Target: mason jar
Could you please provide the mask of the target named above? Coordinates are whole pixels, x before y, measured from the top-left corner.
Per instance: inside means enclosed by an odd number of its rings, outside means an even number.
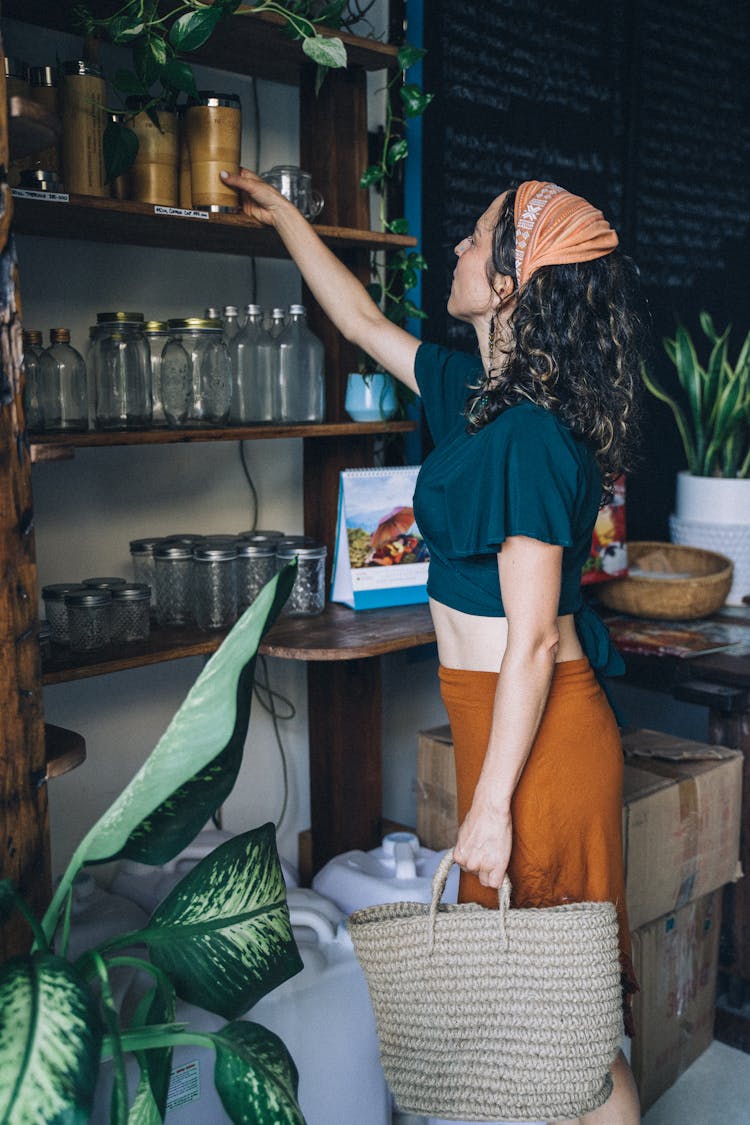
[[[100,576],[82,579],[81,583],[84,587],[96,589],[100,589],[112,591],[127,584],[127,579],[116,576]]]
[[[292,560],[297,559],[297,572],[291,592],[281,612],[288,617],[313,616],[323,612],[325,604],[325,564],[327,549],[324,545],[291,545],[277,546],[276,553],[277,567],[279,571]]]
[[[158,625],[162,627],[185,626],[193,621],[193,571],[192,548],[189,544],[173,543],[162,543],[154,548],[156,607]]]
[[[67,610],[70,644],[71,650],[79,652],[90,652],[104,647],[110,642],[112,594],[109,589],[84,588],[70,591],[64,596]]]
[[[258,529],[239,532],[236,534],[238,539],[259,543],[266,544],[266,543],[275,545],[279,540],[285,538],[285,533],[281,531],[268,529]]]
[[[236,621],[238,613],[237,568],[237,549],[235,545],[207,542],[196,545],[193,552],[193,569],[196,623],[200,629],[214,629],[229,628]]]
[[[152,427],[164,427],[168,425],[162,395],[162,354],[169,339],[169,331],[167,321],[150,320],[145,323],[144,330],[150,353],[151,383],[152,389]]]
[[[90,329],[89,361],[91,366],[95,401],[94,423],[98,430],[112,431],[150,427],[152,416],[151,362],[149,346],[145,335],[143,314],[134,312],[105,312],[97,314],[97,324]]]
[[[85,590],[86,588],[79,583],[67,582],[69,583],[57,583],[44,586],[41,592],[45,607],[45,613],[52,643],[66,646],[70,644],[67,608],[65,602],[65,596],[68,592]]]
[[[150,586],[142,583],[124,584],[111,591],[112,601],[111,639],[113,643],[129,643],[144,640],[148,637],[150,629],[150,605],[151,591]]]
[[[249,540],[238,540],[237,553],[238,614],[242,614],[253,602],[265,584],[273,578],[276,572],[276,554],[274,541],[257,542]]]
[[[133,568],[134,580],[135,584],[144,584],[150,587],[152,592],[152,609],[154,604],[155,570],[154,549],[164,541],[162,537],[145,537],[130,541],[129,546]]]
[[[170,339],[163,354],[162,381],[167,421],[172,425],[186,424],[191,427],[213,427],[225,425],[229,418],[232,388],[230,356],[223,338],[222,321],[217,318],[185,318],[169,320]],[[182,406],[182,391],[188,390],[187,416],[185,422],[172,420],[179,417],[167,402],[167,383],[171,387],[175,381],[175,405]]]

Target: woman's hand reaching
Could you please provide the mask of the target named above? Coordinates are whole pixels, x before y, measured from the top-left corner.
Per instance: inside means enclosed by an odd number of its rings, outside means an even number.
[[[273,187],[256,174],[241,167],[239,173],[235,174],[221,171],[222,183],[239,191],[240,204],[245,215],[265,225],[275,226],[278,211],[294,206]]]
[[[510,856],[512,841],[512,822],[509,810],[500,811],[496,808],[479,805],[475,801],[460,827],[453,857],[463,870],[475,874],[482,885],[499,889],[505,876]]]

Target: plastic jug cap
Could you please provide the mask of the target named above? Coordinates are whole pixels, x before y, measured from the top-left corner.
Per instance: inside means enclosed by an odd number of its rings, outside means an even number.
[[[383,837],[382,842],[383,854],[391,857],[395,854],[396,846],[405,844],[411,848],[415,857],[418,852],[420,847],[420,842],[417,834],[406,832],[392,832]]]

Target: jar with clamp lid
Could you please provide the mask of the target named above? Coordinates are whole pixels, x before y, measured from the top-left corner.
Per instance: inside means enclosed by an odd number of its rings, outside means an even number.
[[[154,548],[155,570],[155,584],[157,621],[161,627],[186,626],[193,621],[193,553],[191,545],[178,543],[162,543]]]
[[[209,539],[205,543],[196,545],[193,552],[193,569],[196,623],[200,629],[214,629],[229,628],[236,621],[238,613],[237,570],[237,548],[235,544],[213,542]]]
[[[184,318],[169,320],[170,340],[163,353],[162,381],[167,420],[173,425],[184,424],[171,419],[179,417],[170,406],[172,382],[175,383],[175,404],[181,406],[181,394],[187,388],[189,396],[186,423],[192,427],[212,427],[225,425],[229,417],[232,390],[230,356],[224,340],[221,320],[214,318]]]
[[[130,312],[106,312],[97,314],[97,325],[90,330],[90,362],[93,368],[93,380],[95,400],[95,425],[98,430],[112,431],[143,428],[151,425],[152,413],[151,361],[149,346],[144,331],[144,318],[142,313]]]
[[[169,339],[169,331],[167,322],[163,321],[150,320],[145,323],[144,330],[150,353],[151,383],[152,395],[152,427],[165,427],[167,423],[161,388],[162,382],[162,353]]]
[[[148,637],[150,629],[150,605],[151,591],[149,585],[138,583],[122,585],[111,591],[112,601],[111,639],[113,643],[129,643],[144,640]]]
[[[275,541],[270,540],[266,542],[239,539],[237,546],[238,555],[237,562],[238,614],[243,613],[253,602],[265,584],[273,578],[276,572],[276,558]]]
[[[99,589],[85,587],[69,591],[64,597],[68,616],[69,637],[71,650],[79,652],[90,652],[104,647],[110,642],[112,595],[110,589]]]
[[[285,616],[313,616],[323,612],[325,604],[325,562],[327,551],[325,545],[300,545],[291,544],[284,546],[278,546],[276,551],[277,569],[279,570],[296,558],[297,562],[297,572],[293,587],[282,611]]]

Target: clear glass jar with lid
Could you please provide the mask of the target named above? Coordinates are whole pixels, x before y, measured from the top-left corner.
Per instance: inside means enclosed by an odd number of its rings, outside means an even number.
[[[214,629],[229,628],[236,621],[238,613],[237,570],[237,548],[235,544],[221,543],[208,539],[205,543],[196,545],[193,552],[193,570],[196,623],[200,629]]]
[[[68,616],[69,640],[72,651],[85,652],[103,648],[110,642],[112,594],[109,589],[84,588],[70,590],[64,597]]]
[[[88,410],[86,365],[82,356],[70,343],[70,330],[66,328],[52,328],[50,332],[50,346],[40,356],[41,407],[45,422],[45,430],[82,432],[88,430]]]
[[[123,585],[111,591],[112,602],[111,637],[112,643],[130,643],[146,639],[150,630],[150,606],[151,590],[148,585],[139,583]]]
[[[155,568],[155,593],[157,620],[160,627],[185,626],[193,621],[193,552],[191,544],[163,542],[154,548]]]
[[[150,356],[152,399],[152,427],[167,427],[167,420],[162,395],[161,385],[162,353],[169,339],[169,329],[166,321],[150,320],[145,322],[144,330],[149,348]]]
[[[322,343],[310,330],[307,325],[304,305],[291,305],[289,322],[277,338],[278,353],[278,375],[276,409],[277,420],[286,424],[324,421],[325,411],[324,352]]]
[[[51,643],[66,646],[70,643],[67,607],[65,601],[65,597],[68,592],[83,591],[87,588],[76,582],[50,584],[43,587],[41,592],[45,607],[45,614],[48,624]]]
[[[243,613],[253,602],[265,584],[273,578],[276,572],[276,558],[275,541],[257,542],[239,539],[237,546],[237,554],[238,614]]]
[[[163,390],[168,421],[170,421],[170,407],[167,401],[167,382],[171,387],[173,378],[178,386],[184,378],[189,390],[186,425],[193,427],[209,427],[222,426],[228,421],[231,402],[231,369],[229,353],[224,340],[221,320],[214,318],[182,318],[169,321],[170,340],[164,351],[162,374]],[[179,392],[176,397],[179,402]]]
[[[150,427],[152,416],[151,359],[149,346],[145,335],[143,314],[136,312],[105,312],[97,314],[97,323],[90,331],[90,362],[93,368],[93,381],[95,397],[95,425],[98,430],[113,431]]]
[[[277,570],[281,570],[286,565],[296,558],[297,562],[297,572],[292,590],[282,610],[283,615],[296,617],[317,615],[323,612],[325,605],[325,564],[327,549],[324,545],[297,545],[289,542],[286,546],[278,545],[276,551]]]
[[[129,546],[133,567],[134,580],[135,584],[144,584],[150,587],[152,592],[152,609],[154,605],[155,572],[154,549],[164,541],[162,537],[144,537],[130,541]]]

